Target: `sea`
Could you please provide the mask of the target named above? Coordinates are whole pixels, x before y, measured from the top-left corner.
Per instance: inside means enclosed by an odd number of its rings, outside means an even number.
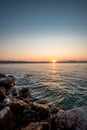
[[[33,100],[34,101],[40,103],[51,105],[53,106],[62,108],[67,109],[75,108],[81,106],[87,105],[87,63],[9,63],[5,64],[0,64],[0,72],[5,74],[7,75],[12,74],[10,75],[14,75],[15,79],[15,87],[20,88],[24,87],[28,87],[31,88],[31,96]]]

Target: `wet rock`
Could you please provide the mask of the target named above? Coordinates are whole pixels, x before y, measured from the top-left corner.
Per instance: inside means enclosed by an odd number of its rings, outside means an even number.
[[[24,88],[22,88],[19,92],[20,97],[26,98],[31,96],[31,89],[28,87]]]
[[[0,73],[0,80],[2,78],[6,78],[6,75],[2,73]]]
[[[14,78],[10,77],[6,77],[8,78],[1,78],[0,81],[0,87],[3,86],[4,86],[6,90],[14,86]]]
[[[13,130],[11,129],[15,126],[16,120],[16,118],[12,112],[11,113],[10,107],[6,107],[0,111],[0,130]]]
[[[25,98],[22,100],[29,104],[33,104],[32,103],[33,100],[29,97]]]
[[[26,110],[22,117],[21,123],[23,124],[27,124],[33,122],[41,121],[47,119],[49,115],[49,107],[46,105],[39,104],[35,103],[31,103],[27,110],[27,112]]]
[[[14,80],[15,80],[15,77],[12,75],[8,75],[8,78],[10,78]]]
[[[0,87],[0,102],[2,102],[6,96],[6,91],[4,87]]]
[[[9,105],[12,112],[16,117],[17,118],[16,123],[17,121],[16,125],[19,126],[23,125],[22,122],[23,124],[22,119],[23,121],[23,117],[25,114],[26,109],[27,110],[29,105],[22,100],[14,98],[13,99],[12,97],[11,102]]]
[[[20,122],[18,123],[21,125],[27,125],[28,123],[40,121],[40,119],[37,112],[33,111],[31,108],[29,109],[23,114]]]
[[[87,130],[87,107],[82,107],[74,109],[70,110],[66,110],[68,111],[61,110],[55,115],[51,117],[51,119],[50,126],[51,130],[55,130],[53,129],[54,127],[55,129],[56,130]]]
[[[49,130],[48,123],[46,122],[33,122],[31,123],[25,127],[20,129],[21,130]]]
[[[9,105],[11,109],[12,112],[17,115],[18,114],[24,113],[23,112],[26,108],[27,110],[29,105],[25,102],[22,100],[14,98],[13,99],[12,97],[11,102]]]
[[[11,102],[11,100],[7,97],[3,100],[2,105],[3,107],[8,106]]]
[[[33,103],[32,106],[32,110],[36,111],[37,114],[41,120],[43,120],[49,117],[49,106],[45,105],[46,104]]]

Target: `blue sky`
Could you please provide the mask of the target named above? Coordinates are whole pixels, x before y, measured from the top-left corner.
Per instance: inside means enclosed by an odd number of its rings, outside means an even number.
[[[87,52],[86,54],[87,46],[87,1],[85,0],[0,0],[0,41],[1,49],[0,47],[1,54],[0,59],[21,60],[48,60],[52,58],[56,58],[57,60],[68,59],[87,60]],[[72,54],[71,52],[72,49]]]

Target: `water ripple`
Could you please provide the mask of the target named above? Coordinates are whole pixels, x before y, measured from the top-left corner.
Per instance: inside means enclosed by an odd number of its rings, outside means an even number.
[[[16,83],[15,83],[17,87],[21,87],[28,86],[31,88],[32,88],[32,98],[37,102],[46,103],[52,105],[59,106],[67,109],[72,108],[83,105],[87,105],[87,64],[54,64],[56,65],[50,64],[7,64],[4,65],[0,65],[0,72],[7,74],[11,74],[15,76],[16,78]]]

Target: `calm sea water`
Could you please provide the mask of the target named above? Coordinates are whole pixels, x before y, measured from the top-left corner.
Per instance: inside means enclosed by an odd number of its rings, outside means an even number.
[[[54,63],[56,64],[51,63],[47,64],[39,64],[36,63],[32,64],[0,64],[0,72],[7,74],[11,74],[15,76],[16,80],[16,84],[14,84],[18,87],[30,87],[32,90],[32,97],[36,102],[45,103],[56,106],[62,107],[66,109],[68,109],[84,105],[87,105],[87,64],[66,64],[58,63],[60,64]]]

